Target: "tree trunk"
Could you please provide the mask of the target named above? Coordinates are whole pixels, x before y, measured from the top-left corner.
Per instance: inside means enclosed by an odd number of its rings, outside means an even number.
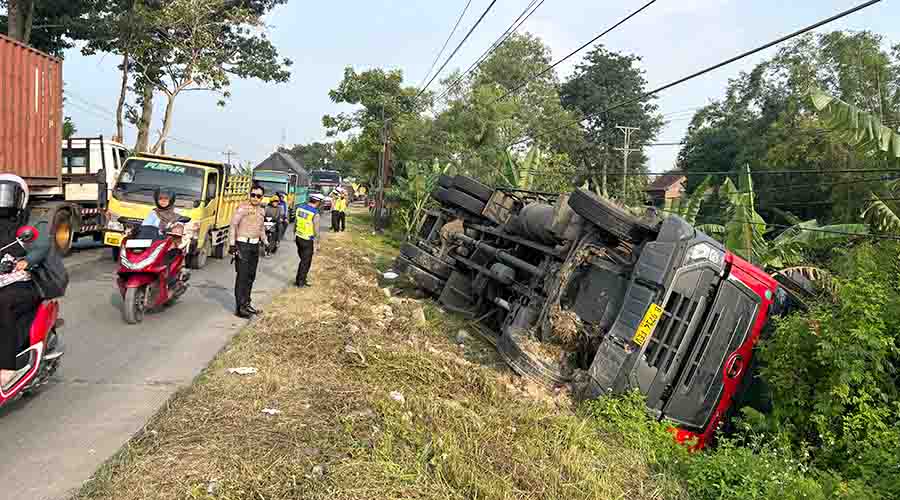
[[[34,0],[9,0],[7,8],[8,18],[8,36],[13,39],[27,44],[29,40],[30,36],[34,10]]]
[[[163,127],[158,140],[153,147],[151,151],[153,153],[157,153],[164,144],[171,129],[175,100],[178,94],[168,94],[167,97],[168,98],[164,116]]]
[[[136,152],[147,152],[149,148],[150,134],[150,127],[152,123],[153,107],[153,86],[149,83],[144,83],[142,90],[142,99],[143,103],[141,115],[138,125],[138,134],[135,149]]]
[[[601,190],[601,194],[604,198],[608,198],[607,179],[608,158],[604,149],[603,159],[601,167],[601,176],[600,174],[601,184],[600,188]]]
[[[116,110],[116,117],[117,139],[118,142],[124,142],[124,124],[123,115],[127,94],[129,55],[127,49],[123,56],[121,85],[119,97]]]

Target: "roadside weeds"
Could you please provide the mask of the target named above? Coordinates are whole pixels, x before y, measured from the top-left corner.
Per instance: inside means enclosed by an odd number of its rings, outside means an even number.
[[[318,499],[471,498],[488,499],[625,498],[648,499],[678,498],[683,495],[677,483],[653,471],[652,458],[575,412],[565,395],[553,395],[514,376],[468,325],[441,310],[431,301],[386,296],[378,279],[396,253],[396,242],[370,233],[363,210],[348,217],[348,232],[330,235],[313,262],[312,289],[290,289],[276,297],[264,316],[247,326],[190,387],[181,391],[75,495],[74,499]],[[233,367],[254,367],[256,374],[240,375],[226,373]],[[414,318],[421,307],[427,322],[419,325]]]

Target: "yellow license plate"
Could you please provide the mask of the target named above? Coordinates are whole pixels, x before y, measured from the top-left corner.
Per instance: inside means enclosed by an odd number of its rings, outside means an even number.
[[[119,247],[121,246],[121,242],[123,238],[121,234],[107,232],[104,237],[104,241],[105,245]]]
[[[641,322],[632,340],[639,346],[643,346],[652,334],[663,313],[663,309],[658,304],[651,304]]]

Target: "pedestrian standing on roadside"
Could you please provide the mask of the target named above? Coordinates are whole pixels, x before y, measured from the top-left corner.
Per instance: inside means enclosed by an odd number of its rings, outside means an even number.
[[[296,235],[295,239],[298,255],[300,259],[294,285],[301,288],[310,286],[308,275],[311,265],[313,255],[320,245],[320,221],[319,208],[324,200],[324,196],[314,193],[309,196],[309,201],[297,208],[295,220]]]
[[[248,318],[263,311],[252,307],[251,300],[252,289],[256,274],[260,252],[260,244],[268,246],[264,223],[265,209],[260,205],[265,191],[260,185],[255,185],[251,188],[249,200],[241,204],[236,211],[231,222],[229,234],[230,252],[234,259],[236,275],[235,287],[236,315],[242,318]]]

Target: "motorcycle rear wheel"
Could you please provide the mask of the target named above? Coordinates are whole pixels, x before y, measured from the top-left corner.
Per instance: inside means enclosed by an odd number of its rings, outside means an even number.
[[[126,291],[123,302],[123,318],[127,324],[139,324],[144,318],[144,305],[146,293],[146,286],[129,288]]]

